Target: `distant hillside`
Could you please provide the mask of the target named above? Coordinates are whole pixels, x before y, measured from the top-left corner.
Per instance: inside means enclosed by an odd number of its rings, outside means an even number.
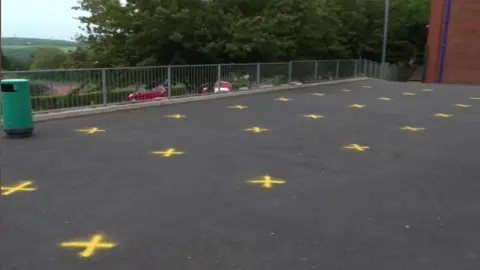
[[[13,57],[22,61],[29,60],[35,52],[39,47],[56,47],[62,50],[67,51],[72,51],[76,49],[78,43],[71,41],[60,40],[46,39],[30,38],[8,37],[1,37],[1,44],[2,50],[7,57]]]
[[[71,41],[60,40],[48,39],[29,38],[9,37],[2,37],[1,40],[2,46],[45,46],[68,47],[75,47],[78,43]]]

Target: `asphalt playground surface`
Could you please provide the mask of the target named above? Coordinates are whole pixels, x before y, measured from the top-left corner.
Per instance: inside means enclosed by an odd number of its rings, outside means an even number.
[[[235,97],[40,123],[36,124],[36,136],[29,139],[2,140],[1,181],[3,195],[0,199],[0,270],[78,270],[231,269],[260,270],[266,269],[391,270],[479,270],[480,263],[480,87],[397,83],[368,80],[358,82]],[[93,240],[95,235],[104,245],[100,248],[74,247],[75,243]],[[268,188],[248,180],[262,180],[266,175],[281,183]],[[184,153],[166,157],[151,152],[169,149]],[[76,129],[95,127],[105,131],[87,134]],[[351,144],[370,147],[362,151],[344,148]],[[255,126],[269,130],[259,133],[244,130]],[[16,192],[12,188],[28,180],[32,182]],[[318,119],[302,117],[309,114],[321,115]],[[172,114],[182,114],[184,118],[166,118]],[[235,105],[249,106],[243,109],[227,108]],[[351,104],[366,105],[362,108],[350,108]],[[274,100],[281,97],[291,99],[287,101]]]

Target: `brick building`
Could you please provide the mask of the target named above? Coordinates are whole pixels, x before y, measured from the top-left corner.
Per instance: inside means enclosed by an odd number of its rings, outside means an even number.
[[[426,65],[425,82],[434,82],[464,84],[480,84],[480,0],[431,0],[431,6],[428,42],[428,56]]]

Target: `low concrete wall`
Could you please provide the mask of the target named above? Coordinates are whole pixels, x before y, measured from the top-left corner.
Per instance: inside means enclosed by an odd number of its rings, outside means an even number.
[[[165,105],[184,103],[196,101],[207,100],[230,97],[276,91],[295,89],[307,88],[319,86],[359,81],[369,79],[364,77],[359,78],[354,78],[306,84],[298,85],[288,85],[275,87],[244,90],[226,93],[203,95],[183,97],[176,98],[165,100],[160,100],[144,102],[139,102],[123,104],[113,104],[100,107],[82,108],[64,111],[40,112],[35,113],[33,117],[35,122],[77,117],[111,112],[128,110],[151,107]]]

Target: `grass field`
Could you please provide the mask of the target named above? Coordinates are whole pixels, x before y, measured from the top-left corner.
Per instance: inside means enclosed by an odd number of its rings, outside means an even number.
[[[43,47],[53,47],[58,48],[66,52],[71,51],[76,49],[76,43],[71,41],[60,40],[46,39],[24,38],[2,37],[1,41],[1,45],[3,53],[8,57],[13,57],[19,60],[29,60],[33,54],[38,48]]]
[[[2,48],[3,53],[8,57],[17,59],[20,61],[29,61],[34,53],[36,52],[38,48],[53,47],[57,48],[65,52],[72,51],[76,49],[74,46],[59,46],[37,45],[3,45]]]

